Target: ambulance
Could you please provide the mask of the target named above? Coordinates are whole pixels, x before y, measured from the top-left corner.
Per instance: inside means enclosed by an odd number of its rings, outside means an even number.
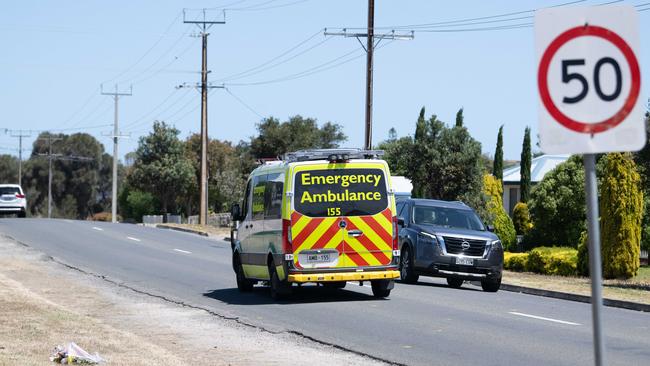
[[[274,300],[289,295],[295,285],[314,283],[327,287],[342,288],[349,282],[370,283],[373,295],[380,298],[388,297],[394,286],[394,280],[399,277],[399,254],[395,194],[392,188],[388,164],[382,159],[383,151],[354,149],[322,149],[301,151],[285,154],[281,160],[266,162],[250,173],[242,205],[233,204],[231,213],[236,228],[231,236],[233,252],[232,261],[238,289],[243,292],[251,291],[258,282],[268,283]]]

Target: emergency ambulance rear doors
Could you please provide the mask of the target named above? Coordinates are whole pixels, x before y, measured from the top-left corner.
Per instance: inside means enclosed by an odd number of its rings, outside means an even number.
[[[380,267],[391,265],[392,257],[394,202],[388,195],[387,167],[383,161],[366,161],[361,162],[339,163],[314,163],[294,166],[292,175],[294,187],[290,212],[292,243],[294,254],[294,265],[297,269],[314,270],[333,270]]]

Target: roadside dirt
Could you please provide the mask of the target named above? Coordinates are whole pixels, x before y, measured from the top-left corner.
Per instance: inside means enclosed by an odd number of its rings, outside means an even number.
[[[204,311],[179,306],[111,284],[100,279],[69,269],[34,250],[0,237],[0,365],[52,365],[48,358],[54,346],[73,341],[91,353],[97,352],[107,360],[107,365],[284,365],[288,363],[307,363],[311,365],[375,365],[382,364],[374,360],[313,342],[292,334],[274,334],[213,316]]]
[[[522,273],[518,272],[504,271],[503,278],[503,283],[507,284],[568,293],[591,296],[591,286],[589,278],[579,277],[571,277],[540,275],[531,273]],[[650,304],[650,291],[638,289],[630,288],[615,287],[616,281],[605,281],[605,285],[603,288],[603,297],[610,299],[635,302],[645,304]]]

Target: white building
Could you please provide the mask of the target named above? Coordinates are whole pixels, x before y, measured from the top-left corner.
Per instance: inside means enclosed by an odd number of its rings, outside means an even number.
[[[515,205],[520,199],[521,194],[520,189],[520,184],[521,178],[520,174],[521,168],[519,165],[503,170],[503,204],[506,211],[511,217]],[[544,176],[558,165],[568,159],[571,155],[542,155],[531,160],[531,187],[541,181]]]

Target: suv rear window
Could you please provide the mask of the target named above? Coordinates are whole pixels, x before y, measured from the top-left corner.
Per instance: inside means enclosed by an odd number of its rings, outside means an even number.
[[[485,230],[479,218],[473,211],[465,209],[465,210],[450,208],[430,206],[415,206],[413,212],[413,219],[416,224],[425,224],[452,228],[456,228],[482,231]]]
[[[374,215],[385,209],[388,205],[386,184],[384,171],[380,169],[366,168],[351,168],[349,169],[335,169],[311,170],[298,172],[295,177],[294,209],[300,213],[312,217]]]
[[[0,187],[0,196],[3,195],[13,195],[21,193],[18,187]]]

